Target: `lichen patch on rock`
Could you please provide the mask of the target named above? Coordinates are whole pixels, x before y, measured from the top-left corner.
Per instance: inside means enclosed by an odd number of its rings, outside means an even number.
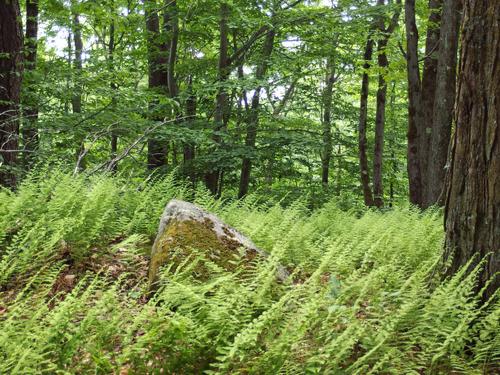
[[[258,248],[252,241],[214,215],[207,212],[195,205],[184,201],[172,200],[166,207],[160,221],[158,233],[152,249],[149,271],[149,283],[151,288],[157,280],[160,267],[170,265],[175,269],[183,260],[192,255],[194,251],[201,251],[205,259],[210,261],[227,271],[236,271],[238,264],[249,265],[257,256],[268,257],[266,253]],[[201,261],[196,267],[193,272],[197,278],[204,279],[208,277],[209,271]],[[285,270],[280,270],[278,278],[282,279],[286,278]]]

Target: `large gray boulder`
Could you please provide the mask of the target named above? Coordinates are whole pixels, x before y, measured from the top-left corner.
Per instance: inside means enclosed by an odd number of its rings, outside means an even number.
[[[216,216],[191,203],[179,200],[171,200],[167,205],[161,218],[157,236],[153,245],[149,268],[149,283],[151,287],[158,279],[158,271],[161,266],[168,264],[173,264],[174,268],[192,253],[193,249],[202,250],[206,259],[211,261],[228,271],[235,271],[236,264],[243,265],[247,264],[257,257],[268,257],[267,253],[258,248],[253,242],[238,231],[225,223]],[[201,264],[194,271],[199,279],[206,278],[208,270]],[[287,271],[282,267],[278,267],[277,278],[282,281],[287,278]]]

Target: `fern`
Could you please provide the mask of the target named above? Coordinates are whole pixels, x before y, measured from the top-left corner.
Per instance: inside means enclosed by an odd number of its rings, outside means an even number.
[[[243,201],[214,200],[203,188],[193,192],[172,175],[142,184],[118,176],[74,177],[61,171],[35,171],[14,193],[0,190],[0,373],[19,374],[59,373],[132,373],[305,374],[350,374],[493,373],[499,370],[500,354],[499,328],[500,306],[498,294],[483,303],[474,291],[480,266],[467,275],[464,269],[448,280],[441,280],[435,266],[440,263],[442,243],[441,215],[438,210],[421,213],[405,207],[383,212],[342,211],[334,200],[311,213],[300,200],[284,209],[280,204],[264,204],[256,194]],[[233,259],[237,272],[227,272],[196,248],[180,265],[163,267],[156,294],[147,298],[147,257],[164,206],[171,198],[188,198],[217,214],[251,238],[257,245],[272,254],[264,259],[255,259],[250,266],[239,267],[240,258]],[[292,271],[286,282],[276,282],[276,269],[283,264]],[[201,262],[208,273],[201,281],[194,273]]]

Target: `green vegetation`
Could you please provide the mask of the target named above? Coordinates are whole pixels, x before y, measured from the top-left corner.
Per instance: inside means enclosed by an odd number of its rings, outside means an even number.
[[[346,374],[500,374],[500,65],[499,0],[0,0],[0,375],[33,374]],[[199,208],[219,216],[220,221]]]
[[[38,172],[26,179],[15,192],[0,190],[0,374],[76,373],[123,374],[161,373],[286,374],[322,373],[349,374],[493,373],[499,370],[500,350],[498,292],[484,304],[474,289],[478,272],[459,272],[443,282],[436,268],[442,256],[443,234],[441,212],[399,208],[382,213],[370,210],[344,211],[335,200],[312,212],[299,200],[287,206],[260,202],[255,195],[240,201],[214,200],[203,188],[193,192],[170,176],[151,183],[108,176],[76,177],[60,172]],[[175,270],[167,267],[162,270],[160,288],[150,300],[146,299],[147,277],[147,258],[164,205],[172,198],[189,198],[218,215],[253,239],[256,244],[273,255],[267,259],[254,258],[253,267],[241,267],[235,272],[225,271],[198,252],[186,258]],[[293,271],[289,282],[277,283],[274,272],[279,263]],[[201,282],[192,271],[202,263],[210,274]]]

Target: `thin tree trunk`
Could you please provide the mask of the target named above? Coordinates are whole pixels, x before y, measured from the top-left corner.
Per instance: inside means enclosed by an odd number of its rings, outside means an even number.
[[[216,98],[216,103],[214,121],[215,122],[213,140],[217,148],[221,148],[222,139],[220,132],[224,130],[225,122],[228,104],[228,95],[224,85],[229,77],[230,72],[230,68],[228,50],[229,45],[228,38],[229,28],[228,24],[230,11],[229,5],[225,2],[220,3],[220,16],[219,29],[220,33],[219,48],[218,79],[219,86]],[[220,191],[219,184],[222,172],[220,168],[216,166],[211,166],[211,170],[205,175],[205,183],[210,192],[214,195],[219,195]]]
[[[442,191],[446,173],[445,169],[448,153],[448,147],[450,142],[453,111],[455,103],[456,79],[456,73],[458,42],[459,27],[461,15],[461,0],[444,0],[442,21],[441,25],[440,38],[439,60],[437,70],[435,98],[433,112],[432,135],[431,140],[430,151],[428,157],[428,170],[427,179],[428,181],[426,201],[427,206],[439,203],[438,201]]]
[[[290,85],[287,89],[283,97],[276,106],[273,111],[273,117],[276,118],[280,116],[284,109],[285,109],[287,104],[291,101],[294,95],[295,89],[297,83],[299,78],[297,77],[292,81]]]
[[[196,174],[194,168],[193,162],[195,158],[195,145],[191,142],[185,142],[183,146],[183,160],[184,168],[187,172],[187,174],[194,188],[196,182]],[[195,120],[196,120],[197,102],[195,93],[193,92],[192,83],[192,78],[190,75],[188,82],[188,87],[187,89],[188,97],[186,101],[186,123],[188,127],[192,127]]]
[[[178,41],[179,33],[177,9],[177,4],[176,0],[166,0],[164,20],[168,35],[169,43],[168,49],[169,53],[168,56],[167,79],[169,93],[172,98],[175,98],[178,94],[178,88],[175,76],[175,67],[177,56]]]
[[[24,104],[24,120],[22,129],[24,157],[24,165],[26,169],[31,168],[34,160],[34,153],[38,148],[39,140],[37,122],[38,124],[38,107],[37,100],[33,95],[34,88],[30,88],[30,92],[28,98]],[[25,56],[25,71],[32,73],[36,70],[37,56],[38,22],[38,0],[26,0],[26,21],[25,44],[26,53]],[[30,81],[27,86],[34,84],[33,74],[29,74]]]
[[[265,78],[270,63],[270,59],[274,46],[274,42],[276,33],[274,29],[270,29],[264,41],[261,57],[261,64],[257,67],[255,77],[259,85],[255,90],[252,100],[249,112],[245,145],[252,152],[255,148],[258,124],[259,120],[260,96],[262,90],[261,81]],[[242,163],[238,197],[241,198],[245,196],[248,192],[250,180],[250,176],[252,165],[252,160],[248,157],[244,157]]]
[[[167,75],[164,68],[168,60],[165,55],[165,45],[162,45],[160,34],[159,18],[155,0],[144,0],[147,36],[149,76],[148,84],[150,89],[158,93],[167,93],[168,86]],[[152,135],[148,140],[148,150],[147,161],[148,169],[152,170],[163,167],[167,164],[167,157],[168,149],[167,142],[158,139],[157,135]],[[157,102],[150,103],[150,109],[153,119],[157,119],[158,115],[155,114],[156,110]]]
[[[23,56],[22,52],[23,42],[23,37],[20,22],[20,12],[18,0],[12,0],[10,1],[0,1],[0,52],[0,96],[0,158],[2,165],[0,167],[0,185],[13,188],[16,184],[16,175],[15,170],[17,163],[17,156],[19,132],[19,113],[20,93],[22,77],[22,68]]]
[[[369,83],[369,67],[370,69],[373,50],[373,43],[372,34],[370,31],[365,47],[362,82],[360,98],[360,112],[358,128],[359,158],[360,174],[365,206],[373,206],[373,197],[370,185],[370,181],[368,165],[367,148],[367,125],[368,105]]]
[[[385,77],[389,64],[386,52],[388,42],[398,23],[401,9],[401,0],[397,0],[398,6],[386,30],[385,25],[382,17],[379,25],[379,29],[382,33],[382,38],[378,41],[377,50],[379,72],[378,83],[376,111],[375,126],[375,138],[373,168],[373,185],[374,205],[379,208],[383,207],[384,203],[383,196],[383,163],[384,141],[385,116],[387,89],[387,83]]]
[[[415,0],[405,0],[407,59],[408,91],[408,131],[407,136],[408,146],[407,163],[409,182],[410,203],[421,206],[423,193],[422,194],[421,156],[419,148],[419,135],[421,132],[422,116],[421,93],[421,86],[418,56],[418,32],[415,19]]]
[[[335,192],[337,196],[340,196],[342,191],[342,145],[339,143],[337,147],[337,161],[338,159],[337,168],[337,177],[336,192]],[[338,130],[337,129],[337,134],[338,138],[336,139],[340,140],[340,134]]]
[[[448,271],[448,275],[454,274],[458,269],[472,260],[469,270],[473,269],[482,259],[486,260],[485,266],[480,274],[478,282],[478,291],[487,285],[488,280],[492,279],[483,296],[484,301],[500,287],[500,110],[500,1],[488,1],[465,0],[461,41],[462,47],[457,99],[456,129],[453,139],[450,165],[451,169],[445,209],[446,244],[445,259],[452,261]]]
[[[325,188],[328,186],[329,180],[330,165],[332,154],[332,143],[331,118],[332,106],[333,88],[335,81],[335,56],[333,56],[328,59],[327,63],[326,84],[322,95],[323,107],[322,131],[323,147],[321,158],[322,166],[322,183]]]
[[[72,68],[72,35],[71,28],[69,28],[68,31],[68,35],[66,39],[67,55],[67,67],[70,72]],[[67,116],[68,115],[70,111],[70,102],[71,100],[66,97],[64,99],[64,112]],[[70,75],[68,75],[66,81],[66,89],[68,93],[71,91],[71,83],[72,79]]]
[[[83,44],[81,32],[80,17],[78,13],[73,13],[73,33],[74,51],[75,57],[73,62],[76,75],[75,83],[73,91],[72,104],[73,113],[82,113],[82,90],[81,85],[82,59]]]
[[[118,86],[116,82],[114,61],[114,57],[116,45],[115,40],[115,21],[113,17],[110,23],[110,31],[108,49],[108,56],[109,70],[111,74],[110,87],[113,93],[112,102],[112,108],[116,113],[117,107],[117,102],[116,93],[118,89]],[[115,160],[117,155],[118,147],[118,136],[113,128],[111,131],[111,139],[110,146],[111,156],[110,160]],[[116,173],[118,169],[118,163],[113,163],[110,168],[113,173]],[[116,12],[113,0],[111,3],[111,9],[112,15],[114,18]]]
[[[387,87],[387,84],[385,78],[385,71],[388,67],[388,59],[385,51],[388,39],[384,38],[378,42],[378,65],[380,70],[378,78],[378,82],[375,125],[375,139],[374,148],[373,171],[373,185],[374,205],[379,208],[383,207],[384,203],[383,198],[383,158],[384,140],[385,114]]]
[[[393,207],[395,194],[394,187],[394,176],[397,176],[398,170],[397,160],[394,149],[395,145],[394,144],[394,140],[391,136],[391,139],[389,145],[390,152],[391,156],[392,166],[392,171],[390,179],[389,194],[389,207]],[[396,84],[393,81],[392,83],[389,107],[390,106],[391,119],[394,114],[395,90]]]
[[[82,40],[80,18],[79,13],[72,9],[72,25],[74,49],[74,53],[73,68],[75,73],[72,101],[71,99],[72,107],[73,114],[81,114],[82,110],[82,88],[81,83],[83,63],[82,62],[83,42]],[[85,156],[84,158],[85,151],[84,138],[85,138],[84,134],[79,134],[76,140],[77,146],[75,154],[79,170],[85,170]],[[72,8],[77,4],[73,1]],[[78,128],[77,133],[78,135]]]
[[[426,201],[427,191],[434,181],[430,180],[428,171],[429,167],[428,161],[429,157],[431,140],[431,135],[433,120],[433,110],[436,94],[436,84],[439,49],[441,13],[443,0],[429,0],[428,7],[430,12],[428,21],[428,25],[422,75],[420,99],[421,107],[421,123],[417,125],[418,129],[418,142],[421,179],[422,188],[420,206],[425,209],[429,206]]]

